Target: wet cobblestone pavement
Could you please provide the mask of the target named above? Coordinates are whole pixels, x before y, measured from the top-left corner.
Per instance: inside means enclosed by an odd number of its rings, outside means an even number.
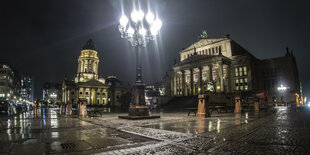
[[[130,120],[118,119],[118,115],[127,115],[107,113],[99,117],[83,117],[60,115],[58,109],[38,109],[33,111],[10,117],[0,115],[0,154],[310,154],[310,112],[309,108],[279,107],[267,112],[253,113],[255,112],[248,112],[240,114],[229,113],[212,115],[212,117],[203,119],[196,118],[192,116],[188,117],[186,112],[172,113],[160,113],[161,119],[141,120]]]

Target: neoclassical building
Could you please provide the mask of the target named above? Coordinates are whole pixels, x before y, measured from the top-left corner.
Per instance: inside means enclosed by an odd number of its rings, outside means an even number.
[[[171,88],[171,96],[194,96],[200,93],[212,92],[226,94],[250,94],[254,95],[258,91],[266,92],[269,100],[276,98],[280,101],[291,102],[295,102],[294,94],[296,93],[301,94],[298,72],[295,57],[291,54],[287,54],[283,57],[262,60],[258,59],[245,49],[233,40],[228,37],[218,38],[209,38],[204,30],[199,40],[188,47],[179,52],[180,56],[180,62],[176,63],[172,68],[170,84]],[[281,73],[275,74],[271,74],[267,77],[263,75],[266,71],[273,70],[282,71]],[[287,89],[286,94],[277,91],[277,88],[281,86],[286,85]],[[282,69],[286,64],[289,71]],[[283,96],[291,96],[284,100]],[[270,79],[272,79],[272,86],[270,83]]]
[[[99,78],[98,72],[98,68],[99,60],[94,42],[90,39],[83,48],[80,55],[78,59],[78,63],[77,74],[74,80],[70,80],[66,79],[63,81],[62,88],[62,101],[65,103],[71,102],[74,104],[76,104],[80,98],[87,99],[87,103],[91,105],[99,105],[120,106],[122,103],[122,101],[113,99],[115,98],[119,99],[124,94],[128,91],[127,87],[122,85],[119,81],[116,88],[113,87],[115,86],[111,84],[111,82],[106,83],[105,78]],[[112,79],[117,79],[113,75]],[[111,81],[111,79],[109,76],[108,81]]]

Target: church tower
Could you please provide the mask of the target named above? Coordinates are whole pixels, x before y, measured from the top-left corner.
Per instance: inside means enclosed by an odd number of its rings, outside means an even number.
[[[90,39],[89,39],[86,44],[83,48],[81,52],[81,54],[78,59],[78,68],[77,77],[75,78],[75,82],[86,82],[93,79],[98,80],[98,68],[99,60],[94,42]]]

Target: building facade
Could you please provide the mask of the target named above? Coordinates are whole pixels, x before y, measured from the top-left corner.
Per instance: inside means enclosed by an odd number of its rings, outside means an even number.
[[[266,102],[270,103],[270,97],[279,99],[282,92],[277,91],[277,88],[284,85],[288,88],[286,92],[288,96],[285,101],[292,103],[295,101],[295,93],[300,94],[299,79],[295,57],[291,54],[287,54],[283,57],[262,60],[258,59],[245,49],[233,40],[228,37],[224,38],[208,38],[204,31],[199,40],[191,45],[187,48],[179,52],[180,56],[180,62],[175,64],[172,69],[170,83],[172,96],[194,96],[203,93],[210,92],[228,94],[243,94],[248,97],[254,97],[257,91],[265,91],[268,97]],[[270,70],[277,70],[278,74],[265,74]],[[290,70],[283,70],[283,66],[289,66]],[[266,84],[271,81],[272,85]]]
[[[90,39],[83,48],[80,55],[78,59],[78,65],[77,74],[74,80],[70,80],[66,79],[63,81],[62,88],[62,102],[66,103],[70,102],[77,105],[79,99],[87,99],[87,104],[94,105],[117,106],[121,105],[118,101],[121,96],[128,91],[122,90],[126,88],[124,86],[123,88],[121,83],[115,82],[114,78],[110,79],[106,82],[104,78],[99,78],[98,72],[98,68],[99,60],[94,42]]]
[[[9,102],[12,103],[17,103],[22,101],[20,94],[21,87],[20,78],[16,70],[13,69],[11,65],[8,62],[2,61],[0,63],[0,100],[4,100]]]
[[[27,73],[23,73],[21,77],[21,98],[24,100],[28,100],[26,101],[33,102],[34,100],[34,80],[32,76],[30,75],[32,74]]]
[[[43,89],[43,101],[46,103],[52,104],[61,103],[62,97],[62,84],[58,83],[56,83],[46,82],[45,84],[44,82]]]

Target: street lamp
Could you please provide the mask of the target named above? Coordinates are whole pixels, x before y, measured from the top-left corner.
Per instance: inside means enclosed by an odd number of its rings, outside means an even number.
[[[140,58],[142,47],[146,47],[146,45],[150,40],[154,40],[160,29],[162,25],[162,21],[155,17],[153,13],[149,11],[146,15],[142,10],[134,10],[131,14],[129,19],[126,15],[122,15],[119,21],[119,25],[118,27],[122,38],[126,38],[130,42],[132,46],[136,48],[136,80],[135,85],[133,88],[132,96],[132,100],[129,109],[129,116],[149,116],[149,110],[146,105],[145,98],[145,85],[142,81],[142,73],[141,62]]]
[[[281,83],[280,87],[276,88],[279,89],[277,90],[281,92],[281,97],[282,103],[284,106],[284,92],[289,88],[285,86],[284,87]],[[286,104],[286,106],[287,106],[287,105]]]

